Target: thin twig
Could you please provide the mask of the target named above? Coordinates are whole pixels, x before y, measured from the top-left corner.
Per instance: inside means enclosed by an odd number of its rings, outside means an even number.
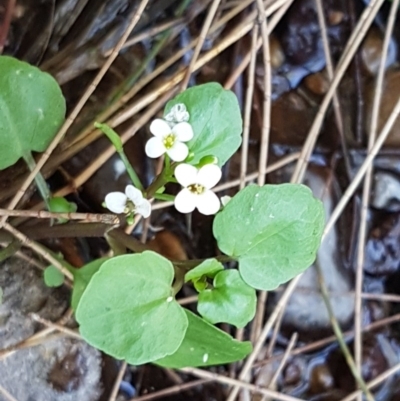
[[[379,375],[374,379],[367,383],[367,389],[371,389],[375,387],[391,376],[398,372],[400,369],[400,363],[394,366],[383,373]],[[351,401],[355,398],[360,394],[361,394],[361,391],[356,391],[341,400],[342,401]]]
[[[31,217],[39,219],[56,219],[58,218],[70,220],[83,220],[89,222],[99,222],[105,224],[115,225],[119,225],[120,223],[118,216],[111,214],[102,214],[80,213],[55,213],[41,210],[37,211],[33,210],[16,210],[0,209],[0,216],[8,216],[27,217]]]
[[[322,0],[316,0],[317,15],[321,31],[321,35],[326,63],[326,68],[328,75],[329,80],[331,83],[334,77],[334,72],[332,59],[330,50],[327,30],[322,2]],[[348,151],[344,131],[344,127],[340,104],[338,95],[336,89],[333,95],[333,105],[336,123],[338,129],[344,156],[344,160],[347,172],[350,178],[351,171],[351,167],[349,162]]]
[[[113,386],[112,391],[109,397],[109,401],[115,401],[118,395],[119,390],[120,386],[121,383],[127,367],[127,363],[124,361],[121,366],[118,373],[117,378],[116,378]]]
[[[358,385],[362,390],[366,397],[368,401],[374,401],[374,397],[369,390],[362,376],[361,369],[359,370],[356,365],[349,349],[344,339],[343,333],[335,316],[329,297],[328,291],[326,286],[325,281],[318,263],[317,262],[316,267],[321,293],[323,299],[329,315],[330,322],[336,337],[343,355],[350,370]]]
[[[251,54],[251,50],[250,50],[226,81],[224,85],[224,89],[230,89],[234,84],[238,78],[244,71],[250,63]],[[286,2],[280,3],[280,8],[273,16],[268,24],[268,34],[270,34],[284,15],[294,0],[287,0]],[[262,44],[262,37],[257,42],[257,51],[261,48]],[[267,16],[271,15],[267,11]]]
[[[9,393],[4,387],[0,385],[0,393],[5,397],[7,401],[19,401]]]
[[[7,223],[5,223],[4,228],[8,231],[19,240],[21,241],[22,245],[30,248],[45,259],[62,273],[66,277],[71,281],[73,281],[73,275],[59,260],[54,257],[48,252],[39,244],[31,240],[25,235]]]
[[[207,35],[221,0],[213,0],[212,4],[209,10],[206,18],[204,22],[193,54],[190,63],[184,76],[183,80],[181,84],[180,89],[182,91],[186,89],[190,79],[193,70]]]
[[[82,340],[82,338],[79,333],[64,326],[57,323],[54,323],[46,319],[42,318],[38,315],[34,313],[31,314],[32,319],[48,327],[61,332],[69,336],[73,337],[77,339]]]
[[[306,353],[313,352],[337,341],[335,334],[331,336],[327,337],[309,344],[299,347],[295,349],[291,352],[290,356],[300,355]],[[363,328],[363,332],[366,332],[381,328],[400,321],[400,314],[396,314],[387,318],[374,322],[364,327]],[[270,361],[281,357],[280,353],[264,360],[256,362],[253,367],[258,367],[270,363]],[[354,331],[348,331],[343,333],[346,339],[347,340],[351,340],[354,336]]]
[[[357,25],[348,41],[345,49],[338,64],[335,76],[331,83],[330,87],[321,104],[303,147],[302,154],[293,173],[291,182],[302,182],[305,171],[316,142],[325,115],[327,111],[333,96],[344,74],[360,44],[378,12],[380,7],[385,0],[371,0],[361,16]]]
[[[129,401],[151,401],[159,398],[173,395],[181,392],[186,391],[198,386],[211,383],[213,381],[210,379],[200,379],[187,383],[175,385],[166,389],[161,390],[148,394],[130,399]]]
[[[361,330],[362,324],[362,300],[361,296],[363,283],[363,274],[365,245],[367,233],[367,224],[368,218],[369,200],[372,184],[372,180],[373,164],[371,163],[367,169],[365,177],[361,205],[360,225],[359,229],[357,259],[356,263],[355,306],[355,335],[354,350],[357,369],[361,372],[362,362],[362,334]],[[371,151],[375,141],[377,132],[379,112],[381,101],[383,84],[388,51],[399,4],[399,0],[394,0],[391,7],[387,27],[385,33],[381,58],[375,88],[375,94],[373,104],[368,144],[368,151]],[[357,401],[362,401],[362,397],[360,394]]]
[[[333,211],[325,227],[323,236],[325,236],[336,222],[355,191],[358,187],[365,174],[368,167],[372,163],[386,139],[390,133],[393,126],[400,112],[400,96],[380,133],[374,145],[365,160],[360,167],[357,173],[353,179],[340,200]]]
[[[296,343],[298,338],[298,334],[297,333],[293,333],[293,334],[282,358],[281,362],[279,366],[271,380],[268,386],[269,388],[273,388],[275,385],[282,371],[285,366],[288,359]]]
[[[219,383],[237,386],[239,388],[247,389],[256,393],[259,393],[273,398],[277,400],[286,401],[304,401],[297,398],[280,393],[255,385],[251,384],[225,376],[214,373],[207,371],[195,368],[185,368],[179,369],[182,373],[191,374],[200,378],[209,379],[213,380]]]
[[[255,67],[256,66],[257,44],[258,32],[259,28],[258,24],[255,24],[252,33],[250,57],[250,62],[248,72],[248,79],[246,93],[245,107],[244,112],[243,133],[241,153],[240,185],[239,187],[240,189],[244,188],[245,184],[245,177],[247,173],[248,153],[250,128],[251,112],[253,108],[253,103]]]

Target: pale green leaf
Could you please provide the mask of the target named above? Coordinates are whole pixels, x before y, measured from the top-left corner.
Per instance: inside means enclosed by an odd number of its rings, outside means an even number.
[[[235,258],[239,261],[239,270],[245,282],[255,288],[263,290],[271,290],[286,282],[305,270],[314,262],[321,239],[324,225],[324,213],[322,204],[318,199],[314,198],[310,189],[304,185],[292,184],[282,184],[280,185],[266,185],[262,187],[254,185],[248,186],[235,195],[214,220],[213,231],[219,247],[224,253]]]
[[[197,164],[204,156],[216,156],[219,166],[224,165],[229,158],[234,154],[241,144],[242,124],[241,114],[237,98],[232,91],[225,90],[219,83],[208,83],[190,88],[186,90],[167,103],[164,114],[166,115],[175,104],[184,103],[190,115],[189,123],[193,126],[194,135],[193,139],[187,143],[190,152],[194,154],[193,159],[189,160],[189,164]]]
[[[171,368],[176,368],[206,366],[225,364],[241,360],[247,356],[252,350],[251,342],[239,342],[223,331],[205,321],[191,312],[185,309],[189,324],[185,337],[181,345],[175,353],[155,362],[159,365]]]
[[[212,289],[207,289],[199,293],[198,304],[198,311],[205,319],[214,324],[224,322],[234,325],[239,328],[245,326],[248,322],[254,318],[256,307],[256,294],[254,289],[244,282],[237,270],[225,270],[220,272],[215,276]]]
[[[52,265],[49,265],[44,271],[44,281],[46,286],[51,287],[58,287],[62,285],[64,281],[64,276],[57,268]]]
[[[110,259],[103,263],[98,272],[94,274],[82,296],[76,312],[76,318],[80,326],[80,332],[83,338],[91,345],[118,359],[123,359],[132,364],[138,365],[153,361],[174,353],[182,342],[187,328],[188,322],[185,312],[173,297],[173,293],[171,285],[174,277],[174,268],[169,260],[153,252],[147,251],[140,254],[118,256]]]
[[[0,149],[0,170],[12,165],[20,158],[32,151],[42,152],[46,149],[64,120],[66,107],[64,98],[57,82],[48,74],[29,64],[8,56],[0,56],[0,141],[2,145]]]

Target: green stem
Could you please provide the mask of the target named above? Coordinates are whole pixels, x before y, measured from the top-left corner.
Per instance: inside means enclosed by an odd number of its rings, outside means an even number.
[[[144,190],[144,188],[138,176],[127,158],[123,150],[121,149],[118,153],[126,168],[128,174],[133,183],[136,187],[142,191]]]
[[[175,273],[175,278],[174,282],[172,286],[174,296],[180,291],[184,284],[185,271],[181,269],[174,267]]]
[[[165,201],[174,201],[175,197],[174,195],[165,194],[161,194],[155,193],[154,196],[155,199]]]
[[[119,135],[110,127],[104,123],[94,122],[94,126],[102,131],[108,138],[111,142],[115,148],[121,159],[124,164],[129,176],[136,187],[142,191],[145,190],[139,178],[131,164],[125,154],[123,148],[123,144],[121,139]]]
[[[165,168],[164,168],[162,172],[156,178],[151,185],[147,188],[146,193],[147,198],[149,199],[155,197],[155,195],[159,189],[163,187],[168,183],[172,181],[172,175],[170,171]]]
[[[332,327],[342,352],[349,367],[351,371],[353,376],[358,384],[360,388],[365,394],[368,401],[374,401],[374,398],[367,386],[356,366],[354,360],[346,343],[344,339],[343,333],[334,314],[334,313],[329,297],[327,288],[320,268],[317,262],[316,267],[321,293],[327,309]]]
[[[46,182],[43,176],[40,172],[38,172],[35,177],[35,181],[40,194],[44,201],[48,210],[50,210],[49,201],[51,197],[51,194],[49,190]],[[26,152],[23,156],[23,158],[27,165],[30,171],[33,171],[36,166],[36,163],[31,153],[32,152]]]

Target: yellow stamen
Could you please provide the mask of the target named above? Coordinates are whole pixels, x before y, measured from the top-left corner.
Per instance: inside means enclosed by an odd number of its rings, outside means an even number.
[[[176,136],[172,133],[171,133],[164,137],[163,142],[164,145],[166,149],[171,149],[173,146],[176,140]]]
[[[198,195],[202,194],[205,190],[205,187],[199,184],[192,184],[188,186],[188,189],[194,194]]]

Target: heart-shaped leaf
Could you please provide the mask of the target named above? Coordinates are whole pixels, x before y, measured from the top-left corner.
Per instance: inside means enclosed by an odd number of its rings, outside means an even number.
[[[228,334],[205,321],[191,312],[185,309],[189,324],[185,337],[181,345],[175,353],[155,362],[160,365],[171,368],[177,368],[201,366],[209,366],[221,364],[225,364],[240,360],[247,356],[252,350],[252,346],[250,342],[240,342],[234,339]]]
[[[194,133],[193,139],[187,143],[190,151],[195,156],[188,163],[197,164],[204,156],[213,156],[217,157],[219,166],[224,165],[229,158],[234,154],[241,144],[242,123],[241,114],[237,98],[232,91],[225,90],[219,83],[208,83],[190,88],[186,90],[167,103],[164,115],[168,114],[170,110],[175,104],[182,103],[185,105],[190,115],[189,123],[192,125]]]
[[[64,98],[57,82],[48,74],[29,64],[8,56],[0,56],[0,141],[2,145],[0,149],[0,170],[13,165],[17,160],[32,151],[42,152],[46,149],[64,120],[66,107]]]
[[[262,187],[254,185],[248,186],[235,195],[214,220],[213,231],[219,247],[224,253],[238,259],[240,273],[245,282],[256,289],[271,290],[302,272],[312,264],[316,257],[316,253],[320,243],[324,225],[324,213],[322,204],[318,199],[314,198],[310,189],[304,185],[292,184],[283,184],[279,185],[266,185]]]
[[[244,327],[248,322],[254,318],[256,307],[256,294],[254,289],[244,282],[237,270],[225,270],[219,272],[215,277],[213,282],[214,288],[205,290],[200,292],[198,302],[198,311],[205,319],[214,324],[224,322],[240,327]]]
[[[162,358],[175,352],[182,342],[188,325],[188,320],[183,308],[174,300],[171,284],[174,276],[174,270],[171,262],[154,252],[147,251],[140,254],[118,256],[110,259],[103,263],[98,272],[94,274],[82,296],[75,315],[80,326],[80,333],[88,343],[118,359],[124,359],[129,363],[137,365],[146,363]]]

